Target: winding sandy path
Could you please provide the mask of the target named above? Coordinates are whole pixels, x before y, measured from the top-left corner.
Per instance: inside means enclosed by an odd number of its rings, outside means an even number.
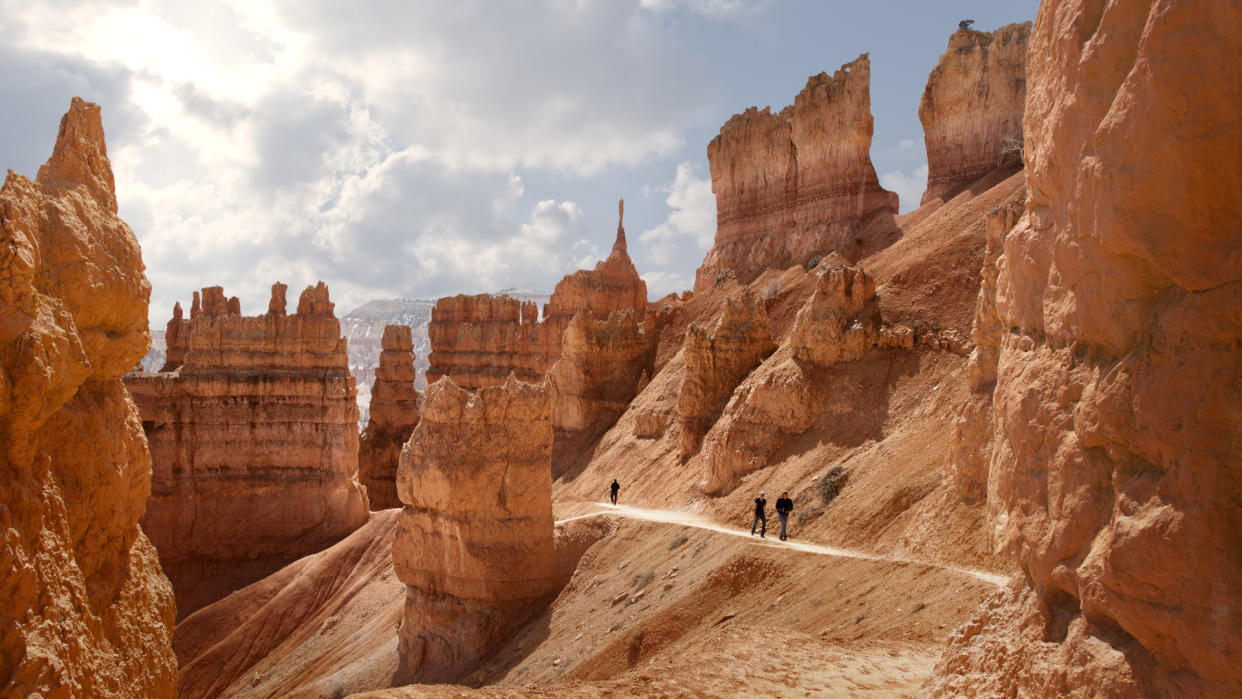
[[[745,538],[757,544],[789,548],[803,553],[888,562],[897,562],[930,567],[967,575],[999,587],[1009,583],[1009,577],[983,571],[947,565],[901,556],[890,556],[873,554],[860,551],[794,541],[781,541],[777,538],[760,539],[743,530],[726,528],[699,514],[685,511],[650,509],[623,505],[589,503],[603,509],[585,514],[569,517],[560,521],[565,522],[592,517],[611,515],[647,521],[666,523],[708,530],[727,535]]]

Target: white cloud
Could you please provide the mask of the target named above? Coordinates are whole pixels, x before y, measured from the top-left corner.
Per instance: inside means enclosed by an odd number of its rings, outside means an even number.
[[[693,278],[688,275],[671,272],[649,271],[641,275],[647,286],[648,292],[648,299],[653,301],[661,298],[671,293],[680,293],[693,287]]]
[[[728,17],[760,11],[768,4],[767,0],[640,0],[640,4],[643,8],[656,13],[662,13],[678,10],[711,17]]]
[[[927,185],[928,165],[924,163],[915,168],[911,174],[907,174],[899,170],[890,171],[880,176],[880,182],[883,187],[897,193],[900,201],[900,209],[902,213],[911,211],[918,207],[922,194]]]
[[[715,198],[712,192],[710,178],[700,178],[691,163],[682,163],[677,166],[675,180],[667,187],[668,195],[664,202],[672,209],[664,222],[640,234],[639,241],[646,261],[657,266],[666,266],[671,264],[685,241],[691,242],[700,254],[710,248],[714,238],[716,221]]]

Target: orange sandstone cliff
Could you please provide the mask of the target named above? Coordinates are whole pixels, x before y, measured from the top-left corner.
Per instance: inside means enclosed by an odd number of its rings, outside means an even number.
[[[954,634],[939,667],[923,688],[930,693],[1062,695],[1083,691],[1116,696],[1221,696],[1242,694],[1242,562],[1236,533],[1242,530],[1242,430],[1242,196],[1239,64],[1221,60],[1242,53],[1242,10],[1235,4],[1045,0],[1031,35],[1024,131],[1030,196],[1025,214],[1004,237],[993,299],[997,321],[988,330],[997,353],[991,443],[986,465],[988,522],[994,542],[1015,556],[1023,575]]]
[[[542,320],[536,303],[487,294],[441,298],[436,304],[428,328],[432,349],[427,377],[429,385],[447,374],[460,386],[471,389],[502,384],[511,373],[523,381],[540,381],[562,354],[562,336],[576,314],[583,310],[590,319],[606,321],[614,311],[630,311],[638,322],[644,321],[647,306],[645,282],[640,278],[628,254],[623,222],[623,205],[618,205],[622,216],[610,255],[591,270],[579,270],[563,278],[557,285],[543,311]]]
[[[457,679],[546,604],[556,589],[558,574],[553,528],[550,474],[552,439],[551,403],[546,388],[509,379],[504,385],[468,391],[444,378],[427,388],[420,421],[403,450],[398,475],[398,494],[404,505],[393,546],[393,562],[399,579],[407,586],[404,620],[400,628],[401,679],[406,682],[443,682]]]
[[[183,616],[310,553],[322,550],[360,526],[367,518],[366,493],[357,480],[358,439],[354,381],[348,370],[344,341],[325,284],[309,287],[300,295],[296,314],[285,314],[285,285],[276,283],[266,315],[242,316],[236,299],[227,300],[219,287],[205,288],[184,326],[184,362],[171,372],[129,375],[125,382],[138,405],[151,449],[154,472],[152,496],[142,522],[176,591],[179,614]]]
[[[54,153],[33,181],[9,171],[0,194],[0,459],[5,483],[0,492],[0,597],[0,693],[9,696],[173,697],[176,690],[176,662],[170,642],[176,604],[154,549],[138,524],[150,491],[151,463],[137,410],[119,379],[145,353],[149,343],[146,318],[149,288],[136,236],[117,215],[117,202],[98,106],[75,98],[61,122]]]
[[[707,148],[713,188],[717,201],[717,230],[714,244],[696,274],[694,290],[700,292],[731,272],[742,282],[750,282],[768,267],[783,268],[835,250],[853,260],[890,244],[898,233],[893,218],[898,210],[897,195],[880,187],[869,153],[874,123],[870,111],[870,62],[865,53],[830,76],[824,73],[811,77],[793,105],[776,114],[754,108],[733,116]]]
[[[381,352],[372,391],[368,423],[360,438],[359,465],[359,480],[367,489],[371,510],[380,510],[402,506],[396,495],[396,472],[401,450],[418,421],[418,393],[414,387],[415,372],[412,333],[408,325],[389,325],[384,328]]]
[[[1005,168],[1011,172],[1022,166],[1022,125],[1026,83],[1025,64],[1030,22],[1007,25],[989,33],[961,28],[950,37],[946,51],[930,74],[919,108],[919,116],[924,128],[928,167],[928,184],[921,201],[923,205],[936,198],[949,199],[960,190],[997,168]]]

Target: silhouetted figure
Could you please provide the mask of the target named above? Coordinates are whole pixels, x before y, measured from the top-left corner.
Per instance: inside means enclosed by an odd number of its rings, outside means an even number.
[[[776,508],[781,527],[780,534],[780,540],[784,542],[787,538],[787,524],[789,515],[793,508],[793,502],[788,496],[788,491],[783,491],[781,496],[776,502]]]
[[[755,511],[754,520],[752,524],[751,535],[754,535],[756,527],[761,524],[760,533],[760,538],[766,538],[766,500],[764,491],[760,491],[759,497],[754,500],[755,504]]]
[[[618,494],[620,487],[618,482],[615,478],[611,483],[610,490],[610,494],[611,504],[616,506],[617,502]]]

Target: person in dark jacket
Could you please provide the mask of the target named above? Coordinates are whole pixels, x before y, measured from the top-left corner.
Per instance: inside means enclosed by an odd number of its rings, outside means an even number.
[[[616,506],[617,502],[618,494],[620,487],[618,482],[615,478],[611,483],[610,490],[610,494],[611,504]]]
[[[762,525],[760,529],[760,537],[765,539],[766,527],[766,500],[764,491],[760,491],[759,497],[754,500],[755,504],[755,510],[754,519],[752,523],[751,535],[754,535],[756,527]]]
[[[780,540],[785,541],[787,538],[787,524],[789,515],[793,508],[793,502],[788,496],[788,491],[783,491],[781,496],[776,503],[776,508],[780,525]]]

